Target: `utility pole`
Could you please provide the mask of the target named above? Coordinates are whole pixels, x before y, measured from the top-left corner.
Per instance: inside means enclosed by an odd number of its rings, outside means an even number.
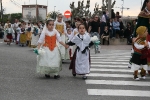
[[[0,0],[1,6],[1,17],[3,23],[3,7],[2,0]]]
[[[112,6],[111,8],[112,0],[108,0],[108,6],[109,18],[111,18],[111,10]]]
[[[48,0],[47,1],[47,13],[48,11]]]
[[[38,12],[37,9],[38,11],[37,4],[37,0],[36,1],[36,23],[37,21]]]

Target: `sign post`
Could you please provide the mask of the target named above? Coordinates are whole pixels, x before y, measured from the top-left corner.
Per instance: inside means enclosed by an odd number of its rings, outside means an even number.
[[[67,10],[67,11],[64,12],[65,19],[66,17],[67,19],[71,17],[71,12]]]

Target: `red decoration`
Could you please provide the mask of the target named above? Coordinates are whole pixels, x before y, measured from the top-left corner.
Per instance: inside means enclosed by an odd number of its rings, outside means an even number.
[[[67,10],[68,11],[65,11],[64,15],[66,18],[70,18],[71,16],[71,12]]]

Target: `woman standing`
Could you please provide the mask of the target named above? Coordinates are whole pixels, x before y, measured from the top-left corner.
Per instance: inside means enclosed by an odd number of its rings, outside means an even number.
[[[56,79],[60,78],[59,73],[62,69],[61,64],[62,66],[61,57],[60,51],[57,45],[57,41],[58,42],[66,48],[68,48],[68,46],[64,44],[61,40],[60,34],[59,34],[57,30],[54,29],[54,21],[52,20],[48,20],[46,23],[38,41],[38,49],[37,49],[34,51],[38,54],[37,63],[37,73],[45,74],[45,77],[49,78],[51,76],[49,75],[54,75],[55,80]],[[40,53],[40,51],[42,52],[43,50],[43,53]],[[42,50],[39,49],[42,47]]]

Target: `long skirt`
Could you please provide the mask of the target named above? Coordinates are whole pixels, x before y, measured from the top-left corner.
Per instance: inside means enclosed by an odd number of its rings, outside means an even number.
[[[58,75],[59,73],[62,69],[61,55],[59,50],[58,47],[54,47],[56,48],[52,51],[50,51],[48,47],[43,47],[44,52],[45,51],[44,53],[37,56],[37,68],[36,66],[37,70],[37,73],[44,74],[51,74]]]
[[[38,45],[39,35],[36,35],[36,37],[33,33],[32,35],[31,46],[33,47]]]
[[[61,52],[61,56],[63,60],[67,60],[70,59],[69,56],[69,49],[66,49],[63,45],[59,44],[60,52]],[[65,43],[66,43],[67,39],[66,40],[66,35],[64,34],[62,34],[61,37],[62,42]]]
[[[20,34],[20,42],[21,44],[25,44],[26,42],[26,34]]]
[[[31,41],[32,36],[32,32],[26,32],[27,37],[27,41]]]
[[[7,34],[8,33],[4,32],[4,42],[7,42]]]
[[[90,58],[90,51],[88,50],[87,49],[86,53],[82,54],[82,52],[80,51],[77,50],[79,49],[76,49],[73,56],[69,69],[72,70],[72,74],[76,74],[81,75],[89,74],[90,72],[90,61],[91,63]]]
[[[13,34],[7,34],[7,39],[11,40],[13,38],[12,35]]]

